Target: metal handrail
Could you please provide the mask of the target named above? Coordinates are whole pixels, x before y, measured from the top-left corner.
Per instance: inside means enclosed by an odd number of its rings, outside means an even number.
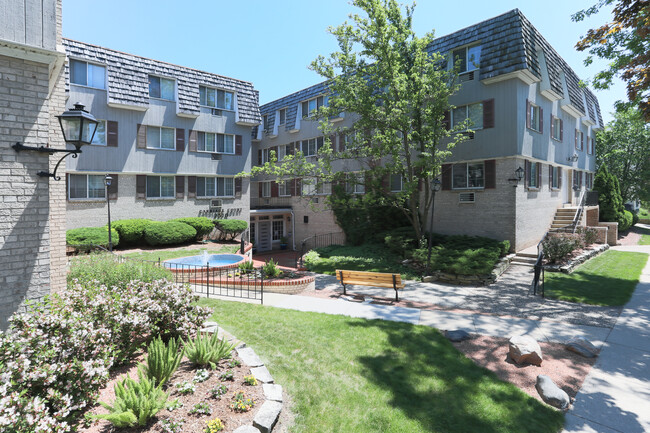
[[[303,266],[303,258],[305,253],[311,249],[333,245],[335,244],[335,241],[344,240],[345,232],[332,232],[330,233],[320,234],[311,236],[306,238],[301,242],[301,246],[299,254],[296,258],[296,267],[298,268]],[[314,245],[308,248],[307,245],[310,240]],[[326,240],[321,242],[321,239]]]
[[[580,196],[580,198],[578,204],[578,208],[575,215],[572,224],[573,229],[571,233],[575,233],[578,224],[582,215],[583,210],[586,196],[586,192],[587,191],[583,190]]]

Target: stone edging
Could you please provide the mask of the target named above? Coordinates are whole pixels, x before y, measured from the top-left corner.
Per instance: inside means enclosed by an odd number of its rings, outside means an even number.
[[[271,433],[276,423],[283,408],[283,390],[281,385],[275,384],[273,378],[264,364],[254,350],[228,333],[218,326],[217,322],[205,322],[200,332],[209,333],[216,333],[220,338],[224,338],[229,342],[237,344],[235,349],[242,362],[243,365],[250,367],[251,373],[262,385],[265,397],[265,401],[257,411],[254,417],[253,424],[239,427],[232,433]]]
[[[431,275],[423,278],[423,282],[430,282],[437,281],[454,284],[463,285],[474,285],[476,284],[489,285],[495,282],[508,268],[515,254],[509,254],[499,260],[490,274],[476,275],[461,275],[436,271]]]
[[[601,244],[595,248],[584,252],[572,260],[563,265],[545,265],[544,267],[545,271],[554,272],[560,272],[570,274],[577,266],[609,249],[611,247],[607,244]]]

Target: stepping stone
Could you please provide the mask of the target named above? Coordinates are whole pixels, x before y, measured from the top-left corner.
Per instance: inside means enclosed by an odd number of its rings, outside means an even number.
[[[536,384],[535,386],[539,394],[544,402],[552,406],[562,410],[566,410],[569,407],[570,401],[568,394],[556,385],[549,376],[543,375],[538,375]]]
[[[461,342],[466,340],[471,339],[471,335],[467,332],[463,330],[453,330],[449,331],[449,330],[444,333],[446,338],[453,342]]]
[[[583,338],[575,338],[567,342],[565,346],[567,350],[574,352],[584,357],[588,358],[592,358],[598,355],[598,350],[592,343],[587,340]]]
[[[516,364],[524,364],[528,363],[540,366],[543,360],[541,348],[535,339],[526,335],[512,337],[509,341],[509,356]]]
[[[238,355],[242,359],[243,363],[251,367],[263,366],[264,364],[252,348],[245,347],[237,350]]]
[[[248,426],[242,426],[236,429],[233,433],[260,433],[260,430],[257,428],[250,425],[246,425]]]
[[[263,384],[264,395],[266,399],[279,402],[283,401],[282,389],[282,385],[272,384]]]
[[[253,426],[257,428],[262,433],[270,433],[272,430],[277,420],[282,409],[282,404],[274,401],[266,401],[261,407],[255,416],[253,423]]]
[[[259,381],[263,383],[272,383],[275,381],[274,380],[270,374],[270,373],[266,367],[267,366],[259,366],[261,367],[257,367],[251,368],[251,374]]]

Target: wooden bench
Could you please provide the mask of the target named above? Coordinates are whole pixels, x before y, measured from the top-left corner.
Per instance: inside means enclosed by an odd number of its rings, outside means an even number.
[[[403,289],[405,285],[401,280],[401,274],[381,273],[344,270],[336,270],[337,280],[339,280],[343,286],[343,293],[346,294],[346,285],[358,285],[391,288],[395,289],[395,300],[399,302],[398,293],[398,289]]]

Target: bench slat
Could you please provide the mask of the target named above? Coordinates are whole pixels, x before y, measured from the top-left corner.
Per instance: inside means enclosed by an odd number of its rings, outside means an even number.
[[[354,285],[373,286],[380,287],[393,288],[393,285],[392,280],[390,283],[386,282],[382,283],[370,283],[366,281],[346,280],[343,282],[347,285]],[[404,284],[398,284],[395,286],[399,289],[400,289],[404,288]]]

